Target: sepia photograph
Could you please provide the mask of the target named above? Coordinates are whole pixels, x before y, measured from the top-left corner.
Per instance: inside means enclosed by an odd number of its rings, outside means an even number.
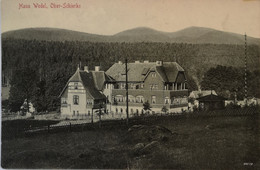
[[[260,0],[50,0],[1,0],[1,146],[1,169],[8,169],[199,169],[260,169],[260,4]]]

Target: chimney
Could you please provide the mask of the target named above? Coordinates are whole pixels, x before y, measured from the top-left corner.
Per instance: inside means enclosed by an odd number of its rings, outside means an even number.
[[[84,70],[85,72],[89,72],[89,70],[88,66],[84,66]]]
[[[122,64],[122,61],[118,61],[118,64]]]
[[[162,66],[163,64],[163,62],[161,61],[156,61],[156,66]]]
[[[149,61],[147,60],[145,60],[144,63],[149,63]]]
[[[95,71],[100,71],[100,66],[95,66]]]
[[[135,61],[135,63],[140,63],[140,61]]]

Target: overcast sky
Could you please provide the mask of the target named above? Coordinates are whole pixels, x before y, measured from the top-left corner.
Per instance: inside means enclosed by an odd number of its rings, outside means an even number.
[[[69,29],[79,31],[91,33],[109,35],[117,33],[124,30],[136,27],[149,27],[160,31],[173,32],[191,26],[197,26],[213,28],[220,30],[242,34],[246,33],[251,36],[260,38],[260,0],[1,0],[1,26],[2,32],[23,28],[36,27],[49,27]],[[37,9],[32,6],[36,2],[46,3],[48,7],[52,3],[67,3],[80,4],[82,8],[72,9],[53,9],[49,7],[48,9]],[[19,10],[19,4],[30,4],[31,8]]]

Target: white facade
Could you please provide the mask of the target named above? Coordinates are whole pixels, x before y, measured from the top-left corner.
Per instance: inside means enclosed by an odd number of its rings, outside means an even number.
[[[68,86],[66,87],[68,88],[61,98],[61,115],[65,117],[84,116],[90,116],[92,109],[88,106],[89,103],[89,105],[93,104],[93,99],[87,98],[88,95],[82,83],[80,82],[69,82]],[[88,104],[87,105],[87,100],[88,102]]]

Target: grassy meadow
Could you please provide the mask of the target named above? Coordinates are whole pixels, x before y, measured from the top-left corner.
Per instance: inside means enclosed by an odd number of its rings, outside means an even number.
[[[104,126],[100,129],[96,128],[80,131],[39,134],[34,136],[5,139],[2,140],[1,166],[4,168],[68,168],[72,169],[83,168],[92,168],[149,169],[248,169],[260,169],[259,156],[259,113],[251,115],[243,116],[206,116],[190,117],[164,116],[153,119],[146,118],[130,120],[130,129],[124,126]],[[118,122],[114,121],[115,125]]]

